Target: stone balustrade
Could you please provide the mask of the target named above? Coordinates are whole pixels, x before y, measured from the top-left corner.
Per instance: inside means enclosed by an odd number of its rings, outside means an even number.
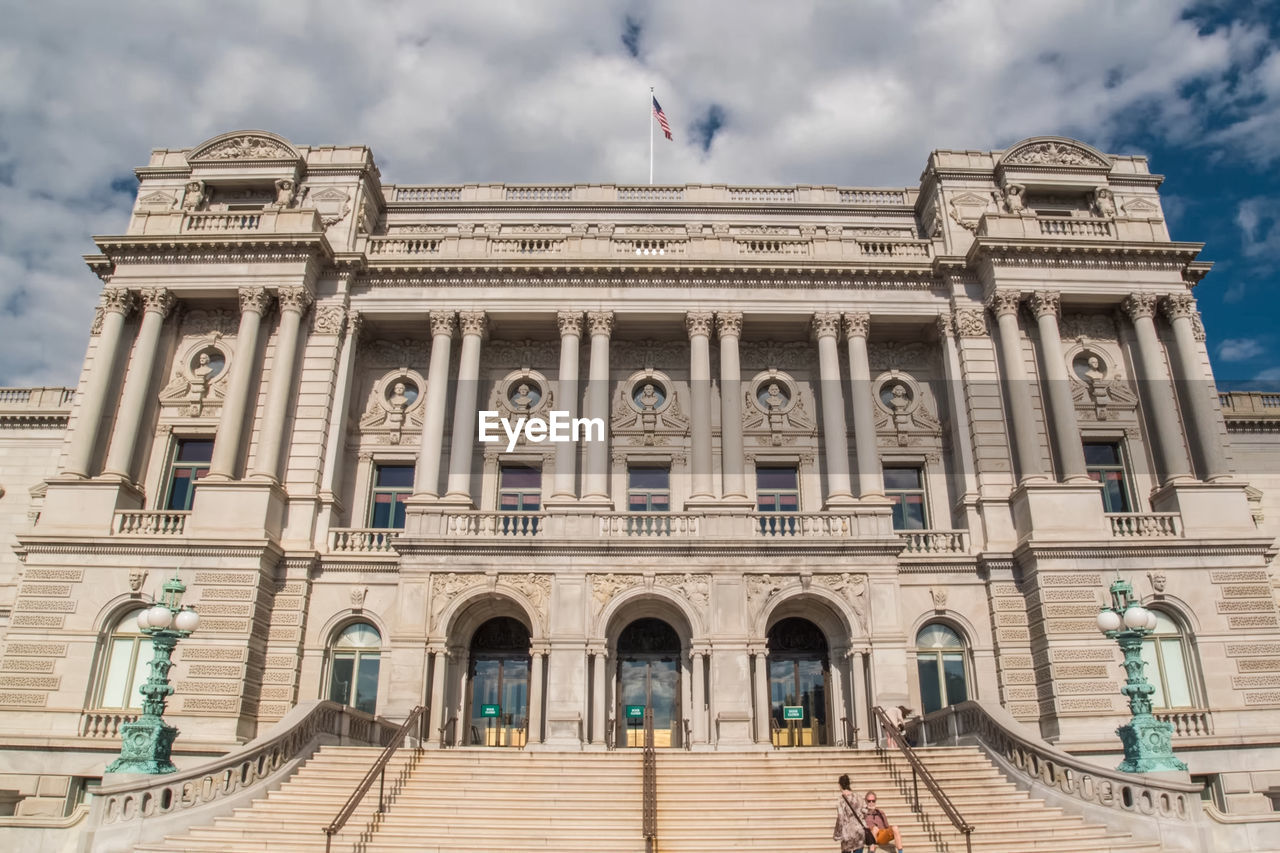
[[[330,553],[372,554],[395,554],[394,542],[402,532],[398,529],[378,528],[334,528],[329,531],[328,549]]]
[[[605,538],[688,537],[697,537],[699,533],[701,515],[686,513],[619,513],[600,515],[600,535]]]
[[[1152,714],[1160,721],[1170,723],[1173,727],[1173,735],[1180,737],[1188,737],[1213,735],[1210,711],[1202,709],[1184,710],[1156,711]]]
[[[392,204],[414,204],[460,202],[530,202],[538,204],[564,202],[709,202],[791,205],[796,204],[818,204],[913,208],[919,188],[855,188],[808,185],[783,186],[667,185],[566,184],[560,185],[511,185],[495,183],[435,186],[385,185],[383,190],[386,201]]]
[[[76,389],[63,387],[45,387],[19,388],[0,388],[0,410],[34,410],[61,409],[69,407]]]
[[[323,231],[319,213],[309,208],[291,209],[267,209],[248,211],[166,211],[159,212],[139,211],[132,216],[127,234],[131,236],[160,236],[183,235],[204,236],[238,234],[317,234]]]
[[[121,711],[105,710],[98,711],[87,711],[82,713],[79,729],[80,736],[92,738],[111,738],[120,736],[120,728],[123,724],[136,721],[140,714]]]
[[[968,554],[970,549],[968,530],[913,530],[911,531],[899,531],[898,535],[904,542],[903,556],[926,555]]]
[[[1109,521],[1111,536],[1118,539],[1157,538],[1179,538],[1183,536],[1183,528],[1180,513],[1108,513],[1106,517]]]
[[[114,518],[113,533],[117,535],[162,536],[180,536],[184,534],[187,521],[191,515],[191,511],[182,511],[161,510],[159,511],[116,511]]]

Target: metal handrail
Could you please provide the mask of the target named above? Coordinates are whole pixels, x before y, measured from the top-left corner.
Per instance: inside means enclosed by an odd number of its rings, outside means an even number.
[[[412,710],[403,725],[398,729],[382,752],[353,792],[332,822],[323,830],[326,835],[326,853],[329,853],[331,843],[334,835],[341,831],[377,777],[379,784],[379,799],[377,813],[382,814],[385,809],[385,769],[391,758],[402,744],[407,734],[415,724],[418,728],[419,751],[425,739],[427,712],[424,706],[419,705]]]
[[[655,853],[657,849],[657,831],[656,756],[654,745],[654,724],[652,707],[645,707],[644,717],[643,780],[642,829],[646,845],[646,853]]]
[[[912,769],[912,785],[915,812],[922,814],[918,789],[918,780],[923,779],[925,785],[954,827],[964,835],[967,851],[972,852],[971,834],[974,830],[974,826],[965,821],[949,798],[906,740],[903,734],[887,715],[882,707],[874,706],[873,712],[881,730],[887,740],[891,741],[905,757]],[[877,748],[882,749],[878,741]]]
[[[843,745],[849,748],[857,748],[857,737],[858,727],[852,724],[847,716],[840,718],[844,732],[845,740]]]
[[[439,727],[440,743],[441,748],[446,748],[453,745],[454,735],[456,731],[457,716],[451,716]]]

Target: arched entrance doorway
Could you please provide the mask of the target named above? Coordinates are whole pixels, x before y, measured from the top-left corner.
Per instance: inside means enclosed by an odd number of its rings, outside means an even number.
[[[654,747],[680,747],[683,742],[680,684],[680,665],[681,643],[676,631],[666,622],[655,618],[643,618],[631,622],[620,634],[617,645],[617,729],[616,744],[621,747],[644,747],[644,729],[639,717],[628,717],[628,709],[645,708],[653,711]]]
[[[791,617],[780,620],[769,631],[767,641],[768,650],[771,738],[774,746],[818,746],[832,744],[829,722],[830,669],[827,640],[821,630],[807,619]]]
[[[523,747],[526,741],[529,709],[530,637],[528,629],[518,620],[508,617],[498,617],[486,621],[477,629],[471,641],[468,671],[468,728],[465,743],[473,745]]]

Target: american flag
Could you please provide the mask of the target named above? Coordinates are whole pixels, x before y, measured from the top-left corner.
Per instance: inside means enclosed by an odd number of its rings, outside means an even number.
[[[665,135],[666,139],[673,140],[673,138],[668,121],[659,103],[654,96],[651,95],[653,113]]]

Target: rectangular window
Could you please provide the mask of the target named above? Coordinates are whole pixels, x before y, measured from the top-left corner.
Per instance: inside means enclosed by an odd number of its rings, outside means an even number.
[[[505,512],[536,511],[540,509],[541,499],[541,470],[533,467],[512,465],[505,465],[500,468],[499,503],[499,510]]]
[[[885,493],[892,503],[893,525],[895,530],[923,530],[928,528],[927,508],[922,468],[916,467],[887,467],[883,470],[885,486]]]
[[[405,500],[412,495],[415,467],[411,465],[388,464],[375,466],[374,479],[370,511],[370,528],[401,529],[405,526]]]
[[[628,510],[634,512],[666,512],[670,510],[669,468],[663,467],[636,467],[628,469]]]
[[[1102,443],[1088,442],[1083,445],[1087,472],[1091,479],[1102,484],[1102,496],[1105,513],[1125,513],[1131,511],[1123,453],[1119,443]]]
[[[214,443],[213,439],[178,439],[175,444],[169,467],[168,487],[165,509],[186,511],[191,509],[194,497],[194,485],[208,473]]]
[[[756,473],[757,509],[761,512],[798,512],[798,476],[796,466],[785,467],[758,467]]]
[[[1219,774],[1204,774],[1190,776],[1191,782],[1203,785],[1200,795],[1201,801],[1215,806],[1219,811],[1225,813],[1227,809],[1221,780]],[[1273,798],[1273,811],[1280,811],[1275,808],[1275,801]]]

